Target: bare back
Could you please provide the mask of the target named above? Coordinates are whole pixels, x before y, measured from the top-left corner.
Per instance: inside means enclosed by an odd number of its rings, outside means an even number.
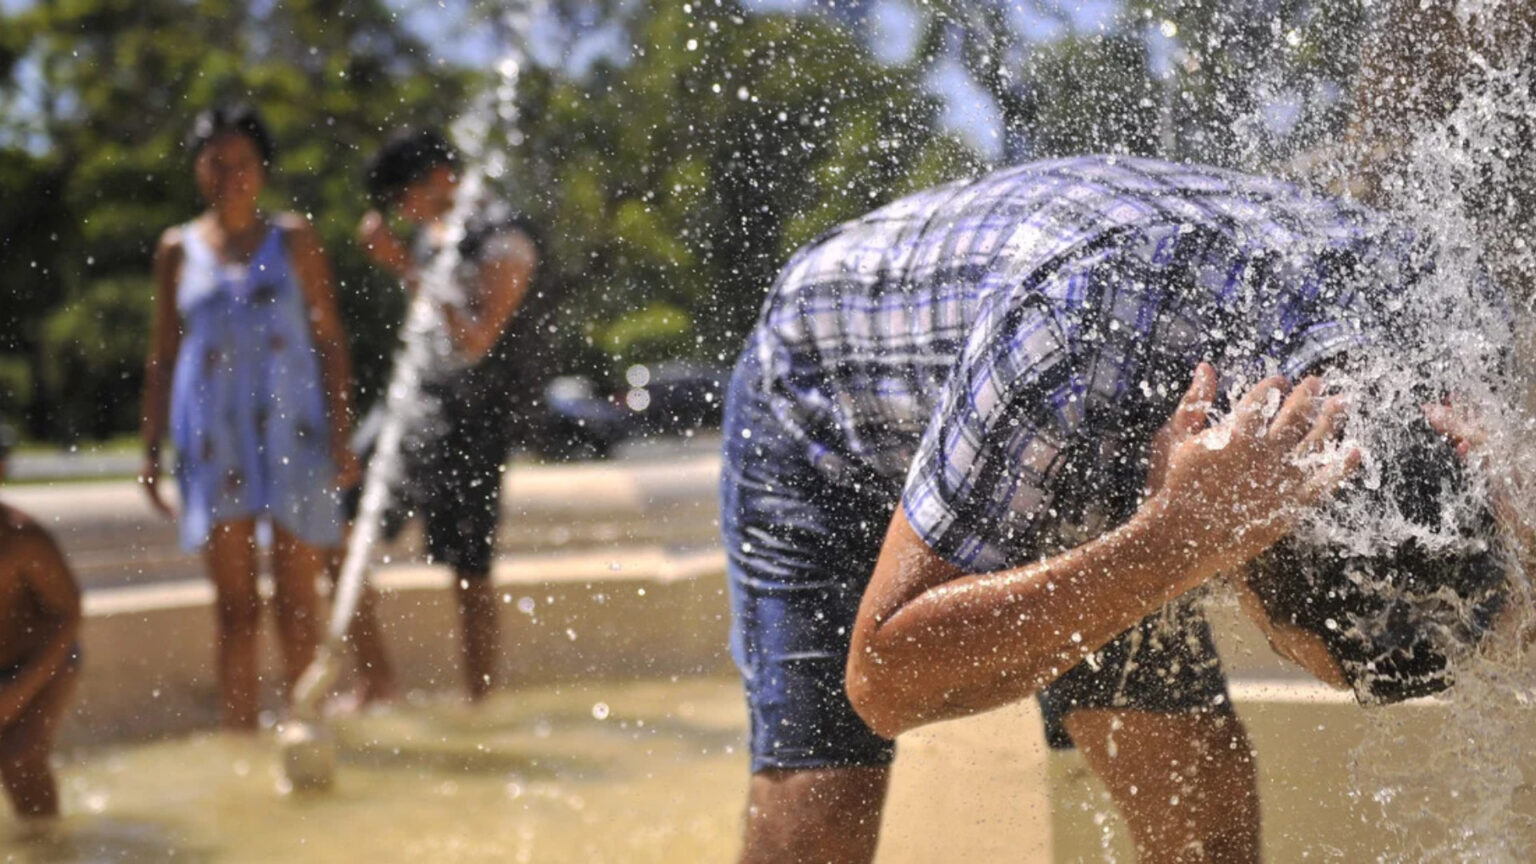
[[[59,621],[49,611],[48,599],[38,590],[41,586],[45,591],[57,586],[62,590],[74,591],[73,581],[54,542],[32,518],[10,506],[0,503],[0,675],[21,665],[48,644]]]

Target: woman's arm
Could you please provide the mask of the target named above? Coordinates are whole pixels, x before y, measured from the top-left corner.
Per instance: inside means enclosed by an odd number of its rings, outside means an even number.
[[[1223,572],[1242,565],[1285,535],[1297,513],[1330,492],[1359,462],[1353,450],[1338,460],[1302,468],[1295,456],[1312,451],[1333,436],[1343,403],[1316,399],[1321,381],[1311,378],[1296,387],[1270,423],[1261,410],[1270,394],[1287,386],[1277,377],[1256,385],[1220,426],[1204,430],[1204,410],[1215,390],[1215,372],[1204,364],[1175,416],[1198,416],[1172,444],[1163,487],[1146,501],[1126,524],[1073,550],[1014,569],[966,575],[932,550],[908,523],[904,510],[898,507],[856,619],[847,672],[847,690],[857,712],[877,733],[889,737],[923,724],[991,709],[1026,697],[1172,599]]]
[[[358,483],[361,473],[357,459],[348,446],[352,421],[351,389],[352,373],[347,335],[337,306],[333,274],[319,238],[308,220],[296,214],[285,214],[281,219],[293,268],[307,304],[313,341],[319,360],[331,437],[331,451],[338,470],[337,485],[345,489]]]
[[[139,479],[153,508],[167,517],[173,516],[160,491],[159,482],[162,473],[161,446],[167,431],[171,382],[181,337],[181,323],[176,304],[177,281],[184,254],[179,228],[170,228],[162,234],[154,257],[152,279],[154,285],[152,331],[146,362],[142,401],[141,435],[145,449],[145,456]]]

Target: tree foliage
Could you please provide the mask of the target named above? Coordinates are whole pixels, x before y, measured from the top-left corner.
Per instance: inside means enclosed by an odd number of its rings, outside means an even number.
[[[828,16],[753,14],[737,0],[550,1],[516,96],[511,197],[543,227],[545,270],[563,299],[557,356],[532,361],[603,372],[622,362],[688,354],[728,361],[787,254],[823,230],[911,189],[980,170],[977,157],[939,127],[933,71],[956,61],[992,99],[1001,118],[1005,160],[1087,151],[1150,153],[1252,167],[1283,159],[1336,129],[1362,23],[1357,5],[1304,0],[1132,0],[1087,29],[1058,3],[948,0],[911,5],[921,28],[912,57],[895,64],[876,62],[867,49],[873,3],[831,3]],[[350,232],[365,204],[358,180],[362,159],[398,124],[447,124],[493,76],[491,70],[437,63],[402,23],[398,3],[319,0],[250,4],[213,0],[68,0],[0,14],[0,352],[0,413],[24,413],[32,432],[62,439],[127,430],[135,424],[152,246],[159,231],[199,210],[180,138],[193,112],[216,101],[241,99],[261,107],[280,145],[267,204],[308,213],[320,229],[338,273],[361,383],[374,393],[384,373],[401,298],[356,254]],[[450,41],[494,43],[493,6],[462,0],[442,6]]]
[[[954,140],[935,131],[935,101],[923,93],[916,69],[875,64],[855,37],[817,18],[749,14],[736,4],[662,0],[623,20],[629,48],[575,76],[548,67],[529,84],[525,157],[529,204],[552,229],[550,256],[560,279],[583,299],[569,304],[571,334],[599,349],[640,359],[695,353],[718,362],[732,358],[768,287],[790,252],[822,231],[904,192],[975,170],[975,159]]]
[[[158,232],[199,210],[180,138],[193,112],[216,101],[239,99],[261,107],[279,142],[267,206],[307,212],[319,227],[338,271],[360,379],[372,391],[384,373],[400,297],[356,255],[350,233],[365,203],[359,182],[361,160],[397,124],[448,124],[493,70],[435,65],[384,4],[321,0],[251,5],[209,0],[74,0],[13,13],[0,23],[6,117],[0,136],[0,273],[8,294],[0,355],[0,412],[26,411],[32,431],[62,440],[133,429],[147,325],[150,257]],[[907,191],[976,169],[969,151],[935,130],[935,100],[923,92],[919,69],[876,64],[853,35],[812,17],[751,14],[737,3],[661,0],[646,4],[551,4],[545,34],[608,33],[616,48],[585,64],[559,51],[522,75],[513,145],[519,181],[508,191],[544,230],[544,267],[563,300],[557,355],[532,361],[608,373],[615,357],[628,361],[692,355],[725,362],[735,351],[788,252],[830,226]],[[492,33],[485,18],[465,17],[459,35]]]
[[[1034,0],[927,0],[910,5],[923,22],[916,62],[931,69],[954,60],[991,101],[1000,119],[1004,162],[1081,152],[1129,152],[1255,168],[1283,160],[1338,130],[1346,107],[1342,96],[1354,71],[1364,19],[1361,3],[1326,0],[1129,0],[1125,4],[1096,6],[1098,21],[1080,18],[1089,7]],[[869,15],[857,15],[851,23],[868,34]]]

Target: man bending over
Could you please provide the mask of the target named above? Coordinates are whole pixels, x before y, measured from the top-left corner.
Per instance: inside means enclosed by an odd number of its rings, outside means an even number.
[[[926,723],[980,712],[1038,693],[1053,745],[1078,744],[1125,814],[1143,861],[1257,861],[1259,845],[1255,768],[1206,624],[1187,592],[1262,555],[1357,468],[1361,452],[1337,441],[1345,406],[1314,373],[1410,331],[1394,312],[1425,268],[1410,238],[1363,210],[1265,178],[1138,158],[1084,157],[1031,164],[915,194],[831,231],[796,254],[784,269],[738,362],[727,403],[722,503],[733,618],[732,647],[749,697],[752,769],[745,862],[863,862],[872,859],[897,734]],[[1270,591],[1253,607],[1276,647],[1324,679],[1368,693],[1357,664],[1300,623]]]

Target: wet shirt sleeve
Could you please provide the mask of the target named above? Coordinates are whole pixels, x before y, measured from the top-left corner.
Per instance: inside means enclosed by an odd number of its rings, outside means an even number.
[[[909,523],[931,548],[950,562],[973,573],[998,569],[1031,545],[1036,523],[1051,505],[1049,490],[1084,433],[1082,407],[1086,384],[1081,353],[1075,350],[1061,319],[1044,299],[1034,298],[1018,304],[1001,303],[983,314],[967,343],[919,447],[904,488],[903,503]]]
[[[995,302],[982,310],[952,371],[908,473],[902,494],[906,517],[921,538],[945,560],[972,573],[1015,565],[1062,543],[1072,545],[1124,518],[1137,502],[1144,486],[1146,441],[1171,410],[1194,363],[1205,352],[1210,334],[1187,299],[1201,291],[1188,255],[1170,254],[1180,233],[1174,228],[1162,234],[1139,231],[1085,252],[1034,283],[999,293]],[[1209,259],[1224,273],[1229,260],[1224,252]]]

